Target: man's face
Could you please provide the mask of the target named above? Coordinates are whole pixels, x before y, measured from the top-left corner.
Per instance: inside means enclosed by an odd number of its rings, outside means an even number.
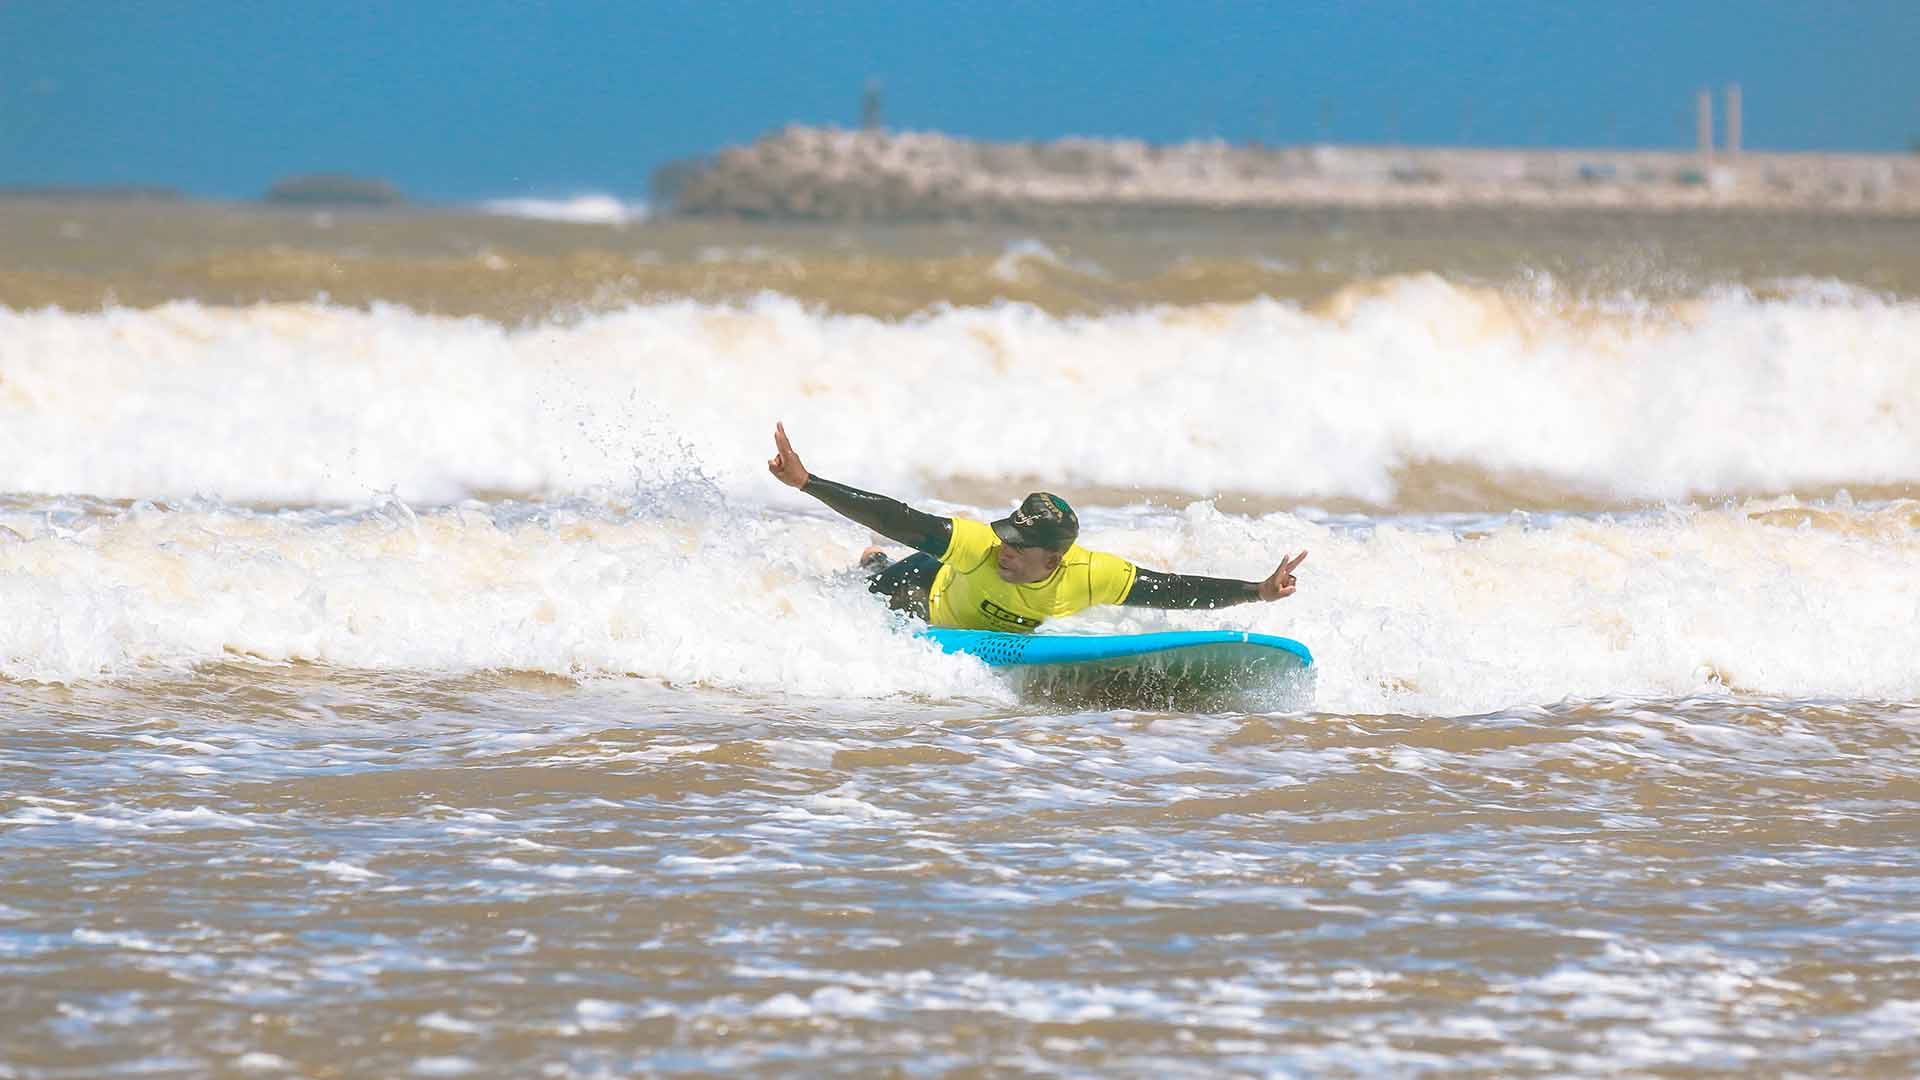
[[[1004,581],[1014,584],[1029,584],[1042,581],[1049,577],[1059,565],[1063,553],[1042,547],[1025,547],[1003,543],[999,547],[996,559],[998,574]]]

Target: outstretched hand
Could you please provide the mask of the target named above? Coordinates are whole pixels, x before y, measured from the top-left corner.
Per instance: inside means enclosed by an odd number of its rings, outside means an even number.
[[[795,488],[802,488],[810,480],[810,475],[793,449],[785,433],[783,423],[776,423],[774,434],[776,453],[768,462],[769,472],[783,483]]]
[[[1297,582],[1293,572],[1307,558],[1307,553],[1304,549],[1297,555],[1286,556],[1272,575],[1258,584],[1259,598],[1263,601],[1275,601],[1292,595],[1296,590]]]

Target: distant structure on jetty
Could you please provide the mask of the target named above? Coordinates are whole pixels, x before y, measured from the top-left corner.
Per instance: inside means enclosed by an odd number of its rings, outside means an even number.
[[[1049,142],[992,143],[930,133],[791,127],[701,161],[673,163],[656,175],[656,199],[680,213],[792,219],[856,220],[1105,218],[1118,215],[1320,207],[1412,208],[1509,207],[1669,210],[1724,209],[1920,216],[1920,154],[1758,153],[1738,150],[1738,89],[1732,89],[1728,152],[1712,153],[1709,118],[1703,152],[1542,149],[1457,149],[1315,145],[1290,147],[1232,146],[1215,140],[1160,147],[1135,140],[1071,138]]]

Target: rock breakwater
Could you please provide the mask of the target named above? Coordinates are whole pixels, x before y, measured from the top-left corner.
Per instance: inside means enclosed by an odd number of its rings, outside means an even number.
[[[680,213],[823,220],[963,219],[1014,220],[1163,212],[1249,211],[1324,206],[1388,208],[1513,207],[1672,210],[1707,209],[1920,216],[1920,154],[1748,153],[1710,156],[1672,151],[1452,149],[1315,145],[1284,147],[1236,146],[1214,140],[1159,147],[1138,140],[1071,138],[1048,142],[994,143],[937,134],[791,127],[697,163],[677,163],[662,172],[671,180],[664,201]]]

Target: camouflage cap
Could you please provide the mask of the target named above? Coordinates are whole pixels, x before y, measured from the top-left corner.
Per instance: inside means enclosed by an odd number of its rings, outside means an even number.
[[[1072,546],[1077,538],[1079,527],[1077,515],[1065,500],[1051,493],[1036,492],[1027,496],[1011,516],[992,522],[992,529],[1003,542],[1018,546],[1063,551]]]

